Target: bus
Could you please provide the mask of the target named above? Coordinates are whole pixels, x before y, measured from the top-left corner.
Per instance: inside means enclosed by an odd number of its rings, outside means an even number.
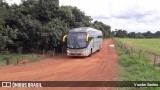
[[[67,55],[70,56],[91,56],[91,54],[97,51],[101,50],[102,46],[102,37],[103,39],[102,31],[89,27],[79,27],[81,28],[76,28],[69,30],[68,34],[67,35],[63,37],[63,42],[68,42],[66,43],[67,45]]]

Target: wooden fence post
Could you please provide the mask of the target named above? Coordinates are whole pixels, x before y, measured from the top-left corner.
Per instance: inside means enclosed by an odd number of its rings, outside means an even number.
[[[10,63],[10,58],[8,56],[5,58],[3,59],[6,60],[6,65],[9,65]]]
[[[32,53],[32,59],[34,57],[34,53]]]
[[[43,57],[45,54],[45,50],[43,48]]]
[[[120,42],[119,44],[122,50],[123,45],[124,44]]]
[[[133,47],[131,47],[131,52],[133,52]]]
[[[157,56],[158,55],[154,54],[154,68],[156,64],[156,60]]]
[[[55,56],[55,47],[52,53],[52,56]]]
[[[9,59],[9,57],[6,61],[6,64],[9,65],[10,64]]]
[[[125,50],[127,55],[129,53],[129,49],[126,48]]]
[[[19,63],[19,58],[17,58],[17,66]]]
[[[141,50],[139,50],[139,60],[141,56]]]
[[[124,44],[124,48],[126,51],[126,44]]]
[[[120,43],[121,50],[123,47],[123,43]]]
[[[39,53],[39,49],[38,52],[38,58],[40,56]]]

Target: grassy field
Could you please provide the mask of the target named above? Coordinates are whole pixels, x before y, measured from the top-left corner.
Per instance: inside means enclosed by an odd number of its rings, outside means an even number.
[[[21,54],[23,55],[15,54],[10,54],[8,55],[4,54],[0,54],[0,66],[2,66],[6,65],[6,61],[4,60],[3,59],[7,57],[11,58],[10,59],[10,64],[16,64],[17,63],[17,59],[22,60],[30,60],[30,62],[33,62],[38,61],[38,57],[33,57],[32,59],[32,54]]]
[[[119,72],[118,77],[117,77],[119,81],[160,81],[160,68],[158,67],[152,67],[154,66],[150,64],[150,60],[145,56],[141,56],[140,60],[138,57],[138,53],[133,52],[129,53],[126,54],[126,51],[121,46],[121,42],[120,44],[119,39],[114,39],[114,43],[115,43],[118,54],[119,57],[117,58],[119,59],[118,62],[119,63],[118,68]],[[117,88],[114,90],[160,90],[160,88],[154,87],[142,87],[138,88],[134,87],[129,87],[131,88]],[[127,39],[120,39],[125,42],[125,41],[129,44],[133,43],[134,42],[138,42],[138,38],[136,41],[134,38],[132,43],[131,41],[133,40]],[[142,46],[138,46],[136,47],[140,47],[139,48],[143,46],[144,44],[142,43],[143,45]],[[145,50],[148,50],[146,47]],[[139,42],[140,44],[141,42],[140,40]],[[133,46],[135,45],[133,44],[132,44]],[[159,43],[158,41],[157,43]],[[156,44],[156,41],[155,42]]]
[[[134,39],[125,38],[121,39],[118,40],[120,40],[125,43],[126,43],[131,46],[141,49],[146,51],[153,52],[160,54],[160,39]]]

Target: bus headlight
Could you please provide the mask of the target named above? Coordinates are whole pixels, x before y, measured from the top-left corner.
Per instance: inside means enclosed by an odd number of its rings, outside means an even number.
[[[68,51],[67,49],[67,53],[70,53],[69,49]]]
[[[83,53],[86,53],[87,51],[88,50],[83,50],[82,54]]]

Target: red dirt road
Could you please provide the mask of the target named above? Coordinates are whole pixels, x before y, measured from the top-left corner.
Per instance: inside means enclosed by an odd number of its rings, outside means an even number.
[[[72,58],[65,55],[58,55],[54,57],[44,60],[34,63],[18,66],[10,66],[0,67],[0,81],[47,81],[114,81],[116,78],[117,69],[116,68],[118,62],[117,57],[116,48],[109,45],[113,45],[113,43],[111,39],[107,39],[103,41],[103,47],[100,51],[93,54],[92,55],[91,57],[81,58]],[[58,90],[56,89],[63,90],[61,89],[68,90],[72,89],[93,90],[98,90],[96,89],[105,90],[110,90],[113,88],[109,87],[67,87],[59,88],[55,87],[53,88],[0,88],[0,90],[4,89],[7,90],[28,90],[32,89],[41,90]]]

